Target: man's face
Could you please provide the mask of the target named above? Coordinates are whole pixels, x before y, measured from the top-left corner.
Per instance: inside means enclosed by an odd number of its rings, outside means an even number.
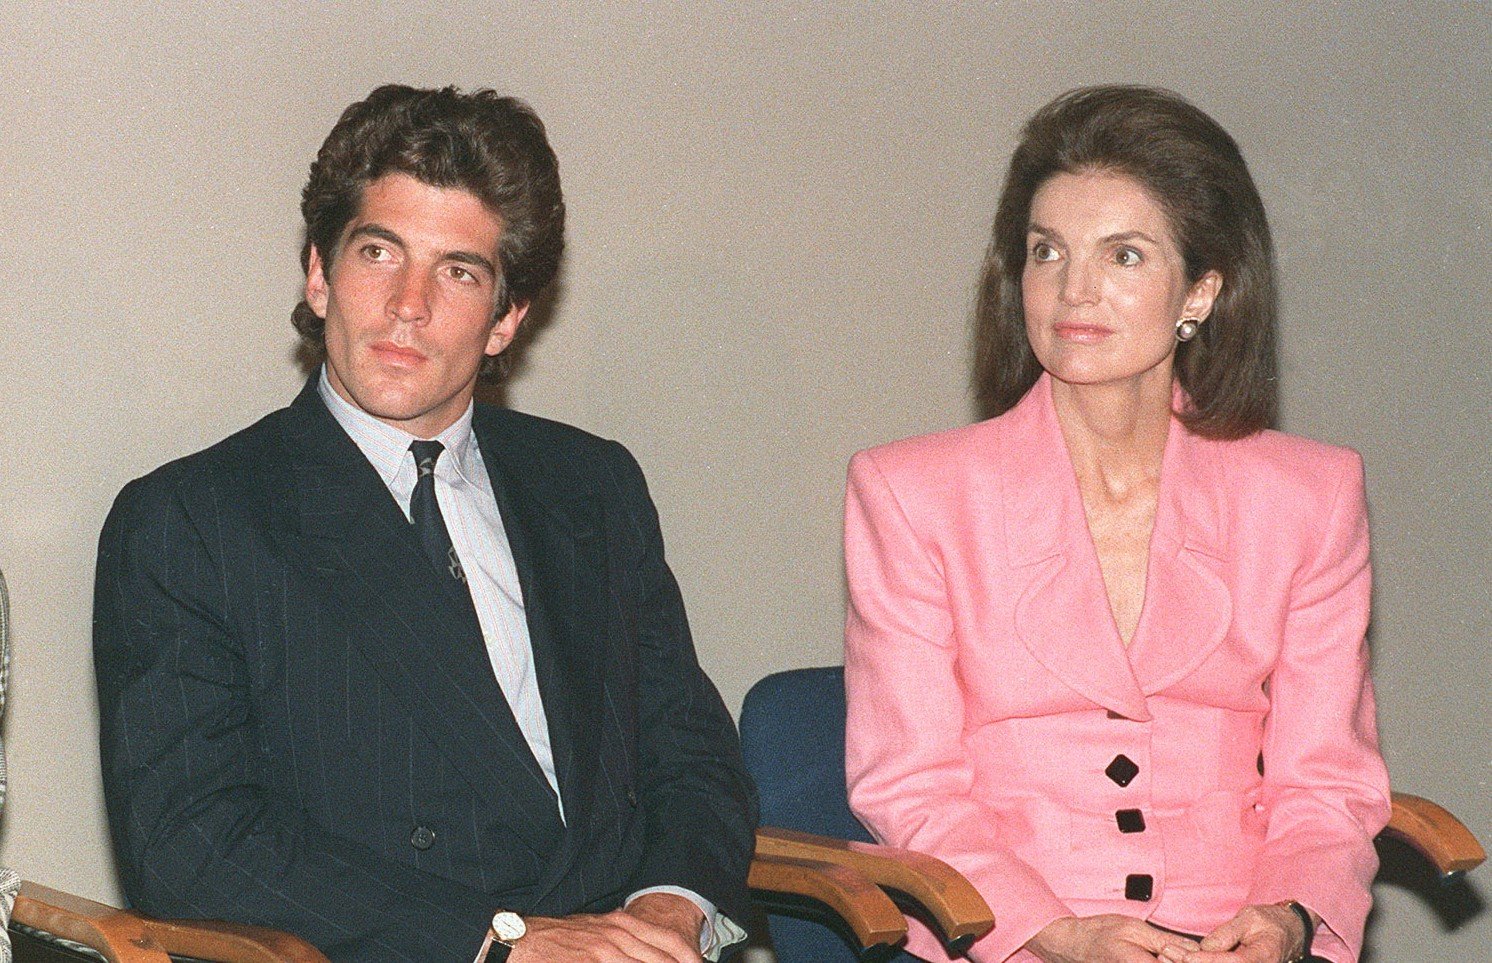
[[[341,397],[372,416],[418,437],[431,438],[454,422],[471,400],[483,357],[499,353],[512,341],[528,305],[514,305],[502,318],[493,318],[500,282],[497,254],[502,225],[474,194],[464,190],[433,187],[409,175],[394,172],[367,184],[360,209],[345,228],[334,261],[328,265],[315,247],[311,252],[305,295],[308,305],[324,320],[328,381]]]

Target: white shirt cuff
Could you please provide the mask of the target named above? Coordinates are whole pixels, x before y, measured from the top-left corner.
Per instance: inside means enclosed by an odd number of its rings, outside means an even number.
[[[640,890],[630,895],[624,903],[624,907],[640,897],[652,893],[665,893],[682,897],[695,904],[703,912],[704,920],[700,935],[700,952],[706,960],[717,961],[722,950],[746,939],[747,933],[728,917],[720,913],[712,903],[691,890],[674,886],[655,886]]]

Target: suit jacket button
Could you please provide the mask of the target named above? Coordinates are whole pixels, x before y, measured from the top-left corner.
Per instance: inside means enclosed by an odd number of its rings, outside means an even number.
[[[1148,902],[1153,896],[1153,877],[1148,874],[1132,874],[1126,877],[1125,894],[1126,900]]]
[[[635,789],[629,788],[626,795],[627,802],[631,808],[637,808],[638,804],[638,797]]]
[[[418,826],[411,832],[410,843],[415,849],[422,851],[429,850],[434,844],[436,837],[436,832],[431,828],[424,826]]]
[[[1115,757],[1105,770],[1105,774],[1120,787],[1127,787],[1139,772],[1139,767],[1125,755],[1121,754]]]

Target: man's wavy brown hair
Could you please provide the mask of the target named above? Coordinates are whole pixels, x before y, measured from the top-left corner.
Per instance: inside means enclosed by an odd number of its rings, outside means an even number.
[[[301,263],[307,272],[313,246],[329,271],[344,231],[361,206],[364,187],[386,174],[404,173],[434,187],[464,189],[479,198],[500,220],[498,299],[494,317],[501,317],[515,304],[530,303],[554,278],[562,255],[565,211],[557,164],[540,119],[524,102],[484,89],[464,94],[456,88],[422,89],[386,84],[346,109],[320,149],[303,192],[301,208],[306,227]],[[325,322],[303,299],[293,311],[292,322],[304,341],[318,353],[325,353]],[[501,373],[501,355],[485,358],[481,373],[489,378]]]

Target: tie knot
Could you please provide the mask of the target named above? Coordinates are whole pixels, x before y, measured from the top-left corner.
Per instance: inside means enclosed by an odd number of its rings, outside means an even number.
[[[436,463],[444,448],[442,442],[431,440],[417,441],[411,443],[410,450],[414,457],[419,478],[433,475]]]

